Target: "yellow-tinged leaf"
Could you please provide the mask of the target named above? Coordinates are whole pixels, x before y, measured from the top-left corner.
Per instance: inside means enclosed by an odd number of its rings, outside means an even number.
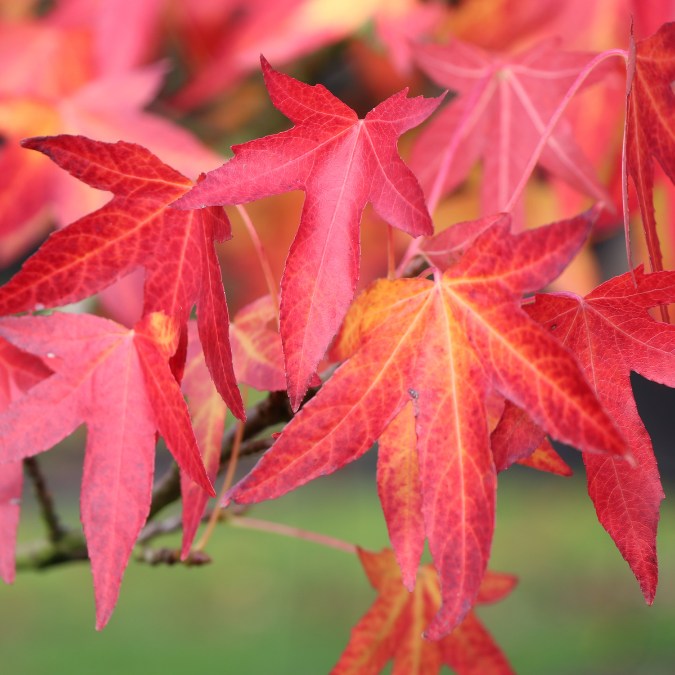
[[[333,472],[363,454],[378,438],[384,441],[378,478],[384,511],[406,584],[411,586],[422,537],[426,537],[441,580],[442,607],[425,632],[433,640],[448,634],[467,615],[476,599],[487,566],[494,525],[496,471],[489,440],[488,410],[493,406],[494,390],[524,408],[550,435],[588,451],[625,455],[624,443],[600,405],[570,354],[546,331],[528,317],[519,304],[522,294],[544,285],[576,251],[588,232],[589,220],[583,217],[513,236],[506,222],[498,222],[477,237],[457,264],[432,279],[378,280],[355,302],[333,352],[349,359],[299,412],[251,473],[232,489],[232,498],[239,503],[252,503],[279,496],[319,476]],[[415,464],[419,472],[419,498],[416,494]],[[410,513],[415,503],[419,504],[416,516]]]
[[[359,549],[359,556],[369,579],[378,592],[378,597],[353,630],[347,647],[330,675],[377,675],[390,659],[394,661],[392,672],[396,675],[434,675],[440,671],[442,664],[450,665],[459,675],[480,674],[507,675],[513,672],[501,651],[473,611],[469,613],[460,625],[449,635],[436,642],[423,639],[422,632],[440,606],[441,598],[437,573],[429,564],[419,570],[416,586],[412,592],[405,590],[393,552],[387,548],[378,553]],[[516,584],[514,576],[488,572],[484,578],[478,602],[493,602],[506,596]]]

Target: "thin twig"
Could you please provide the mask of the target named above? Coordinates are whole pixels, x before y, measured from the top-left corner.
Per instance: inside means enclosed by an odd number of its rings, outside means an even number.
[[[28,472],[36,486],[39,501],[49,528],[50,541],[37,542],[17,552],[16,570],[43,569],[65,563],[88,559],[86,542],[80,531],[70,530],[61,526],[53,506],[53,502],[44,481],[35,481],[41,475],[35,459],[26,462]],[[285,392],[271,392],[267,397],[247,411],[247,419],[243,431],[239,457],[258,454],[270,448],[273,443],[272,437],[254,438],[257,434],[275,425],[288,422],[294,415]],[[158,482],[153,492],[149,521],[164,508],[180,499],[180,476],[177,466],[173,465]],[[139,538],[139,543],[145,543],[158,536],[178,527],[176,519],[172,517],[157,523],[148,522]],[[180,552],[164,549],[154,551],[147,549],[140,554],[142,560],[151,564],[178,562]],[[236,431],[234,427],[225,432],[221,453],[221,467],[226,467],[232,452]],[[199,566],[208,562],[206,555],[197,553],[184,563]],[[316,394],[318,388],[309,389],[306,400]],[[234,506],[236,514],[239,507]]]
[[[58,542],[45,541],[33,543],[27,546],[22,546],[16,553],[16,568],[18,572],[26,570],[42,570],[62,564],[77,561],[84,561],[88,559],[88,555],[86,543],[81,532],[73,530],[65,533]]]
[[[237,204],[236,208],[241,218],[250,237],[261,267],[275,310],[277,325],[279,321],[279,300],[276,282],[274,278],[269,260],[259,236],[245,207]]]
[[[244,429],[244,422],[238,421],[234,439],[227,466],[225,478],[212,513],[208,520],[207,527],[199,540],[193,548],[194,551],[203,551],[212,535],[221,513],[224,496],[232,485],[240,454]],[[247,393],[247,388],[244,388],[243,397],[245,402]]]
[[[35,493],[46,528],[49,541],[55,544],[59,542],[66,534],[67,530],[61,523],[55,507],[53,498],[39,464],[38,459],[34,457],[24,458],[23,462],[25,471],[33,484]]]
[[[148,522],[141,532],[137,540],[137,544],[144,545],[158,537],[175,533],[181,530],[183,525],[181,514],[175,514],[162,520],[152,521]],[[221,518],[226,519],[233,515],[243,515],[251,507],[248,505],[231,504],[225,513],[221,512]],[[201,519],[201,523],[206,523],[212,517],[213,509],[207,509]]]
[[[242,516],[232,516],[227,520],[231,525],[247,529],[257,530],[304,540],[313,542],[321,545],[352,554],[356,554],[357,548],[354,544],[322,534],[283,524]]]
[[[396,277],[395,248],[393,227],[387,223],[387,267],[388,273],[387,278],[393,281]]]

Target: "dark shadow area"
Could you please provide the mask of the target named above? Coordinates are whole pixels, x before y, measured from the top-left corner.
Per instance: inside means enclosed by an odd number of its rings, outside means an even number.
[[[640,415],[652,440],[653,445],[659,468],[663,481],[675,482],[675,453],[673,452],[675,435],[675,389],[648,380],[635,373],[631,373],[631,382]]]

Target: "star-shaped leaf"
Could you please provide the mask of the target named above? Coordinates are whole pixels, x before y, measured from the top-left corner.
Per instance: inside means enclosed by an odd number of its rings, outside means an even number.
[[[450,167],[442,186],[443,193],[449,192],[467,177],[469,171],[478,160],[483,162],[482,199],[483,212],[489,214],[506,210],[513,211],[516,188],[525,176],[526,168],[550,120],[571,84],[592,58],[591,54],[564,52],[553,41],[545,41],[517,55],[492,54],[453,38],[448,45],[417,45],[416,54],[418,64],[435,82],[456,92],[458,96],[427,126],[418,139],[411,164],[428,194],[444,164]],[[608,197],[595,176],[594,170],[579,148],[567,124],[562,120],[555,128],[543,149],[538,163],[582,192],[603,201]],[[516,211],[516,223],[522,222],[522,216]]]
[[[514,236],[509,233],[509,223],[498,222],[479,236],[458,263],[433,279],[379,280],[353,304],[335,350],[338,357],[348,360],[289,424],[251,473],[232,490],[232,498],[243,504],[277,497],[319,476],[330,473],[362,455],[384,432],[385,450],[379,476],[385,491],[398,490],[382,502],[405,581],[409,586],[415,576],[422,538],[426,535],[441,581],[443,604],[427,633],[437,639],[456,627],[472,606],[487,565],[494,523],[495,469],[488,436],[487,399],[493,388],[529,412],[553,437],[589,451],[626,455],[624,443],[590,389],[571,354],[520,309],[521,294],[542,287],[563,268],[586,237],[591,223],[585,216]],[[419,466],[419,498],[413,472]],[[420,507],[422,517],[409,511]],[[413,415],[403,409],[411,403]]]
[[[653,601],[658,577],[656,539],[660,502],[664,497],[650,439],[637,411],[630,382],[630,372],[635,371],[653,381],[675,387],[675,327],[653,320],[646,310],[660,304],[672,303],[675,299],[675,272],[663,272],[645,275],[639,267],[633,274],[626,273],[603,284],[583,298],[568,293],[537,295],[535,303],[527,307],[528,313],[555,335],[574,353],[599,399],[625,439],[637,465],[584,453],[589,493],[595,505],[599,520],[612,537],[633,571],[648,603]]]
[[[296,126],[287,131],[233,147],[235,157],[209,175],[177,204],[182,208],[195,208],[208,205],[241,203],[292,190],[304,189],[306,196],[298,232],[289,252],[282,281],[280,328],[284,351],[289,394],[294,410],[299,407],[314,372],[336,332],[354,296],[358,278],[360,257],[359,224],[362,212],[367,202],[390,224],[415,236],[432,233],[432,225],[418,181],[397,154],[398,136],[428,118],[442,99],[406,98],[406,91],[399,92],[379,105],[360,120],[355,112],[320,85],[309,86],[274,70],[261,58],[264,77],[272,101]]]
[[[235,415],[243,419],[244,411],[234,375],[228,333],[229,318],[214,241],[231,238],[229,221],[219,208],[188,212],[169,209],[168,205],[191,188],[193,183],[140,146],[123,142],[112,144],[93,141],[83,137],[58,136],[25,140],[24,146],[41,151],[76,177],[95,188],[112,192],[115,196],[104,207],[53,234],[12,280],[0,288],[0,315],[61,305],[86,298],[140,267],[146,270],[144,312],[160,311],[177,318],[185,330],[192,306],[196,303],[200,338],[204,348],[208,366],[219,392]]]
[[[444,663],[461,675],[511,675],[513,672],[506,658],[474,612],[470,612],[451,634],[437,641],[429,641],[422,637],[424,629],[437,611],[441,601],[438,577],[432,565],[425,565],[419,571],[413,592],[407,591],[401,581],[401,576],[392,551],[388,549],[375,553],[359,549],[358,553],[365,571],[378,596],[373,605],[354,627],[349,643],[330,675],[378,675],[389,660],[394,660],[393,675],[436,675]],[[479,604],[497,602],[510,593],[516,583],[516,578],[510,575],[486,572],[477,600]]]

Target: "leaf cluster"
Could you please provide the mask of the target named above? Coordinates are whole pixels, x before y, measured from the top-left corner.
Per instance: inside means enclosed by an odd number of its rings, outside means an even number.
[[[583,455],[589,492],[601,523],[629,565],[647,602],[654,601],[658,577],[656,542],[659,508],[664,497],[650,439],[637,413],[629,372],[675,387],[675,332],[666,307],[675,300],[669,240],[658,233],[654,190],[671,190],[675,179],[675,27],[664,9],[636,10],[635,32],[617,19],[620,46],[592,53],[543,37],[553,28],[571,45],[563,8],[548,25],[524,2],[507,29],[485,21],[473,31],[471,10],[407,1],[396,11],[383,1],[371,16],[331,25],[327,14],[301,24],[309,3],[249,3],[214,23],[205,3],[196,3],[193,15],[178,2],[173,13],[161,1],[128,3],[133,28],[126,43],[103,48],[125,31],[105,4],[62,0],[45,16],[0,21],[0,52],[19,54],[3,67],[0,164],[8,178],[0,190],[2,261],[14,262],[51,223],[58,227],[0,288],[0,577],[11,583],[24,470],[37,487],[55,554],[44,561],[90,558],[100,630],[113,612],[131,552],[176,525],[156,518],[163,507],[181,498],[181,551],[144,552],[149,562],[204,564],[205,547],[217,522],[255,523],[241,515],[251,507],[340,469],[377,445],[377,487],[392,547],[377,554],[321,535],[296,534],[356,554],[379,597],[357,625],[333,673],[377,673],[393,658],[395,673],[438,673],[443,663],[462,673],[512,673],[510,665],[475,613],[475,605],[502,600],[515,586],[515,577],[489,570],[499,473],[517,463],[563,475],[571,473],[549,441],[573,444]],[[374,105],[363,117],[321,84],[311,85],[273,68],[264,56],[259,59],[270,102],[290,121],[290,128],[231,146],[232,156],[226,161],[167,116],[143,108],[155,96],[167,64],[151,62],[171,42],[159,27],[168,21],[187,81],[173,93],[164,93],[162,103],[195,122],[201,105],[225,126],[245,99],[251,46],[267,45],[272,62],[292,61],[353,33],[369,17],[387,53],[387,84],[409,80],[416,92],[383,93],[371,81]],[[84,423],[88,427],[80,503],[84,542],[60,524],[36,459]],[[622,223],[629,248],[632,193],[643,223],[649,272],[641,264],[601,284],[579,272],[592,241]],[[161,435],[177,465],[154,482],[154,450]],[[304,192],[300,213],[289,212],[281,199],[271,211],[255,211],[268,197]],[[284,263],[280,276],[264,251],[275,226],[288,241],[274,253]],[[267,292],[238,305],[231,320],[225,289],[237,299],[263,283]],[[236,481],[237,460],[244,454],[260,455],[254,469]],[[89,313],[58,310],[99,297],[99,310]],[[219,473],[225,474],[221,495],[209,505]],[[247,408],[250,388],[263,392],[261,401]],[[409,151],[399,139],[419,126]],[[424,96],[433,83],[447,90],[439,96]],[[463,199],[472,194],[473,216],[465,215]],[[487,24],[494,31],[489,45],[481,36]],[[209,520],[203,537],[195,543],[201,521]],[[271,39],[280,28],[288,47]],[[363,58],[363,67],[375,64],[375,54]]]

